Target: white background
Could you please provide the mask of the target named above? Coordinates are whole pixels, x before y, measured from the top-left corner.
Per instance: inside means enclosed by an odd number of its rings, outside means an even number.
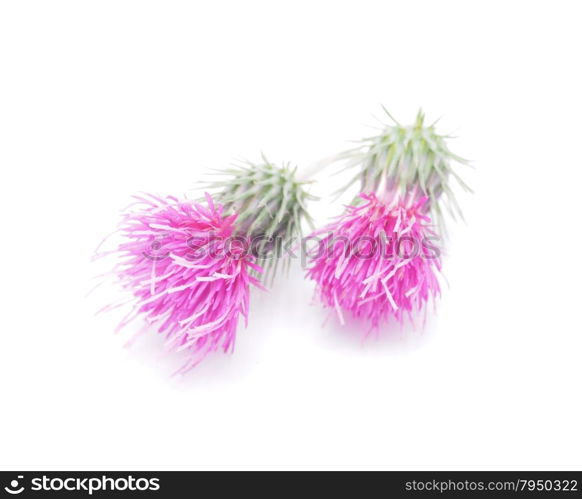
[[[4,1],[0,7],[0,160],[1,182],[0,469],[580,469],[582,465],[581,399],[580,244],[581,127],[580,20],[577,2],[309,2]],[[449,283],[426,330],[398,329],[363,343],[358,333],[332,322],[322,328],[326,313],[312,301],[313,283],[304,280],[298,267],[267,294],[254,293],[249,328],[240,327],[234,356],[214,355],[183,379],[169,376],[181,360],[161,355],[161,339],[151,333],[127,350],[131,330],[113,335],[118,315],[93,313],[110,300],[108,287],[85,299],[98,269],[88,261],[99,240],[113,229],[130,195],[140,190],[179,194],[190,192],[206,169],[228,166],[237,156],[257,160],[261,149],[274,161],[289,160],[303,169],[369,133],[384,103],[400,121],[412,121],[420,105],[431,120],[442,116],[439,130],[459,135],[449,146],[475,163],[464,176],[477,192],[461,198],[468,223],[454,225],[444,269]],[[312,192],[325,198],[311,206],[319,224],[341,211],[341,202],[329,202],[327,172],[320,173]]]

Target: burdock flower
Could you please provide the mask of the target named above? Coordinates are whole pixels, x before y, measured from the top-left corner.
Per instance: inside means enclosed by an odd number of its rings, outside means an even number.
[[[334,308],[343,325],[345,312],[368,321],[374,330],[384,322],[395,320],[401,323],[406,315],[412,319],[413,312],[422,308],[429,299],[439,293],[437,273],[440,268],[439,250],[433,245],[435,236],[425,209],[427,198],[411,192],[403,196],[396,195],[380,197],[373,193],[361,193],[361,203],[355,206],[348,206],[347,211],[327,227],[314,233],[312,237],[323,237],[313,251],[308,274],[317,284],[316,292],[325,306]]]
[[[428,199],[425,208],[431,215],[432,220],[438,225],[441,235],[445,235],[444,212],[448,212],[454,219],[457,215],[462,218],[462,212],[456,200],[451,184],[453,178],[462,189],[470,190],[455,169],[455,163],[467,166],[468,161],[451,152],[447,144],[448,136],[438,134],[435,127],[436,122],[426,126],[424,113],[420,109],[414,124],[409,126],[401,125],[384,109],[394,124],[384,125],[376,135],[363,139],[358,147],[340,154],[337,159],[347,161],[346,168],[356,168],[357,173],[345,188],[359,181],[361,192],[381,192],[381,183],[386,182],[394,185],[403,192],[412,189],[418,190]]]
[[[266,162],[226,172],[230,176],[215,186],[220,188],[214,198],[208,194],[199,202],[149,195],[137,196],[132,210],[123,215],[120,230],[123,240],[114,252],[120,258],[112,273],[130,295],[133,306],[130,312],[122,321],[118,329],[139,316],[146,321],[146,328],[154,329],[165,336],[169,349],[186,350],[192,355],[179,372],[184,372],[193,367],[209,353],[218,350],[230,353],[234,347],[237,327],[241,317],[247,320],[251,285],[262,287],[263,265],[273,274],[281,257],[281,248],[299,234],[302,220],[307,217],[305,202],[311,197],[304,192],[302,183],[294,179],[295,171],[286,166],[279,168]]]
[[[188,350],[192,355],[180,371],[185,371],[196,365],[207,353],[220,349],[226,352],[233,350],[239,317],[247,318],[249,309],[249,285],[259,285],[256,278],[250,275],[251,271],[262,271],[248,251],[249,240],[241,236],[233,238],[237,214],[226,216],[221,205],[215,204],[210,196],[206,195],[206,204],[181,201],[173,197],[162,198],[152,195],[136,196],[138,208],[124,215],[120,229],[124,240],[118,247],[120,262],[116,267],[116,274],[122,287],[133,295],[133,308],[118,327],[121,328],[137,316],[142,316],[149,327],[154,327],[166,337],[168,347],[177,350]]]

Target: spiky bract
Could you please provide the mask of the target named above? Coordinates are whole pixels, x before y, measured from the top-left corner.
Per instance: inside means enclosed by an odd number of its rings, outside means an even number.
[[[259,163],[246,162],[238,166],[218,172],[225,178],[209,183],[208,187],[214,190],[216,199],[223,204],[227,211],[237,213],[237,232],[250,237],[253,242],[252,246],[257,258],[257,263],[265,268],[264,279],[274,276],[280,259],[288,264],[290,260],[285,257],[286,251],[293,241],[301,237],[302,223],[305,219],[311,225],[311,218],[307,211],[307,202],[316,198],[305,191],[306,182],[297,179],[296,169],[287,164],[280,167],[270,162],[263,156],[263,161]]]
[[[360,146],[339,155],[339,159],[346,159],[348,168],[353,167],[359,170],[345,188],[359,181],[361,192],[375,192],[382,196],[387,185],[390,190],[396,187],[403,193],[418,187],[428,199],[427,208],[443,233],[445,232],[444,219],[444,210],[448,211],[454,219],[456,215],[463,217],[451,186],[451,178],[455,178],[458,183],[463,189],[470,190],[455,170],[454,162],[468,166],[468,161],[451,152],[445,140],[450,137],[438,134],[435,128],[436,122],[425,126],[425,114],[419,109],[414,125],[402,126],[385,110],[394,124],[384,125],[379,134],[363,139]]]

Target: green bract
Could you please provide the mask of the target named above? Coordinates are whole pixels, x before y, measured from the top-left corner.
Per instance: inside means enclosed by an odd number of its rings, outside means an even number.
[[[432,216],[444,232],[443,213],[445,208],[454,219],[456,214],[462,218],[462,214],[451,188],[450,179],[454,178],[464,190],[471,191],[453,168],[454,163],[469,165],[468,161],[451,152],[445,142],[449,136],[439,135],[435,129],[436,122],[426,126],[424,113],[420,109],[412,126],[402,126],[384,109],[394,124],[382,127],[381,134],[363,139],[360,146],[340,154],[339,159],[347,159],[346,168],[358,167],[359,171],[342,191],[360,180],[362,192],[375,192],[380,195],[385,188],[394,188],[403,193],[416,188],[429,198],[429,204]]]
[[[274,276],[280,259],[285,256],[284,263],[289,264],[288,251],[292,245],[300,243],[302,221],[306,220],[312,226],[312,221],[306,209],[307,202],[316,198],[305,191],[305,185],[309,183],[296,179],[296,167],[291,168],[288,163],[279,167],[270,162],[263,156],[260,163],[245,162],[239,166],[219,171],[225,178],[208,184],[209,188],[216,189],[215,199],[225,206],[226,213],[236,213],[238,232],[251,238],[252,247],[257,256],[258,264],[264,267],[264,280]]]

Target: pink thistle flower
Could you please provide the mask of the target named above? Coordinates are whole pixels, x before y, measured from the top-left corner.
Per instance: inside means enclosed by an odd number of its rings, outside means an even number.
[[[234,235],[236,215],[224,216],[222,205],[215,205],[210,196],[206,195],[207,205],[182,201],[174,197],[160,198],[152,195],[136,196],[140,209],[124,215],[120,230],[125,239],[116,250],[121,259],[115,271],[122,287],[134,296],[133,308],[120,324],[118,330],[138,316],[142,316],[149,326],[153,326],[166,337],[169,348],[178,351],[186,350],[191,353],[190,358],[178,372],[184,372],[192,368],[210,352],[221,349],[225,352],[233,351],[237,327],[240,316],[247,320],[249,307],[249,284],[260,286],[256,278],[250,275],[251,270],[262,272],[261,268],[254,263],[254,257],[248,252],[249,244],[246,237]]]
[[[374,193],[364,194],[359,195],[364,202],[357,206],[348,206],[347,211],[327,227],[314,233],[312,237],[327,234],[318,244],[311,256],[311,264],[306,275],[317,282],[316,292],[325,306],[334,308],[341,323],[344,323],[344,310],[356,317],[369,320],[373,329],[377,329],[381,323],[394,319],[402,324],[405,314],[412,320],[412,311],[421,309],[428,300],[440,293],[437,273],[440,269],[440,255],[437,248],[431,243],[436,237],[426,213],[426,197],[419,197],[412,194],[403,197],[395,196],[389,203],[380,199]]]

